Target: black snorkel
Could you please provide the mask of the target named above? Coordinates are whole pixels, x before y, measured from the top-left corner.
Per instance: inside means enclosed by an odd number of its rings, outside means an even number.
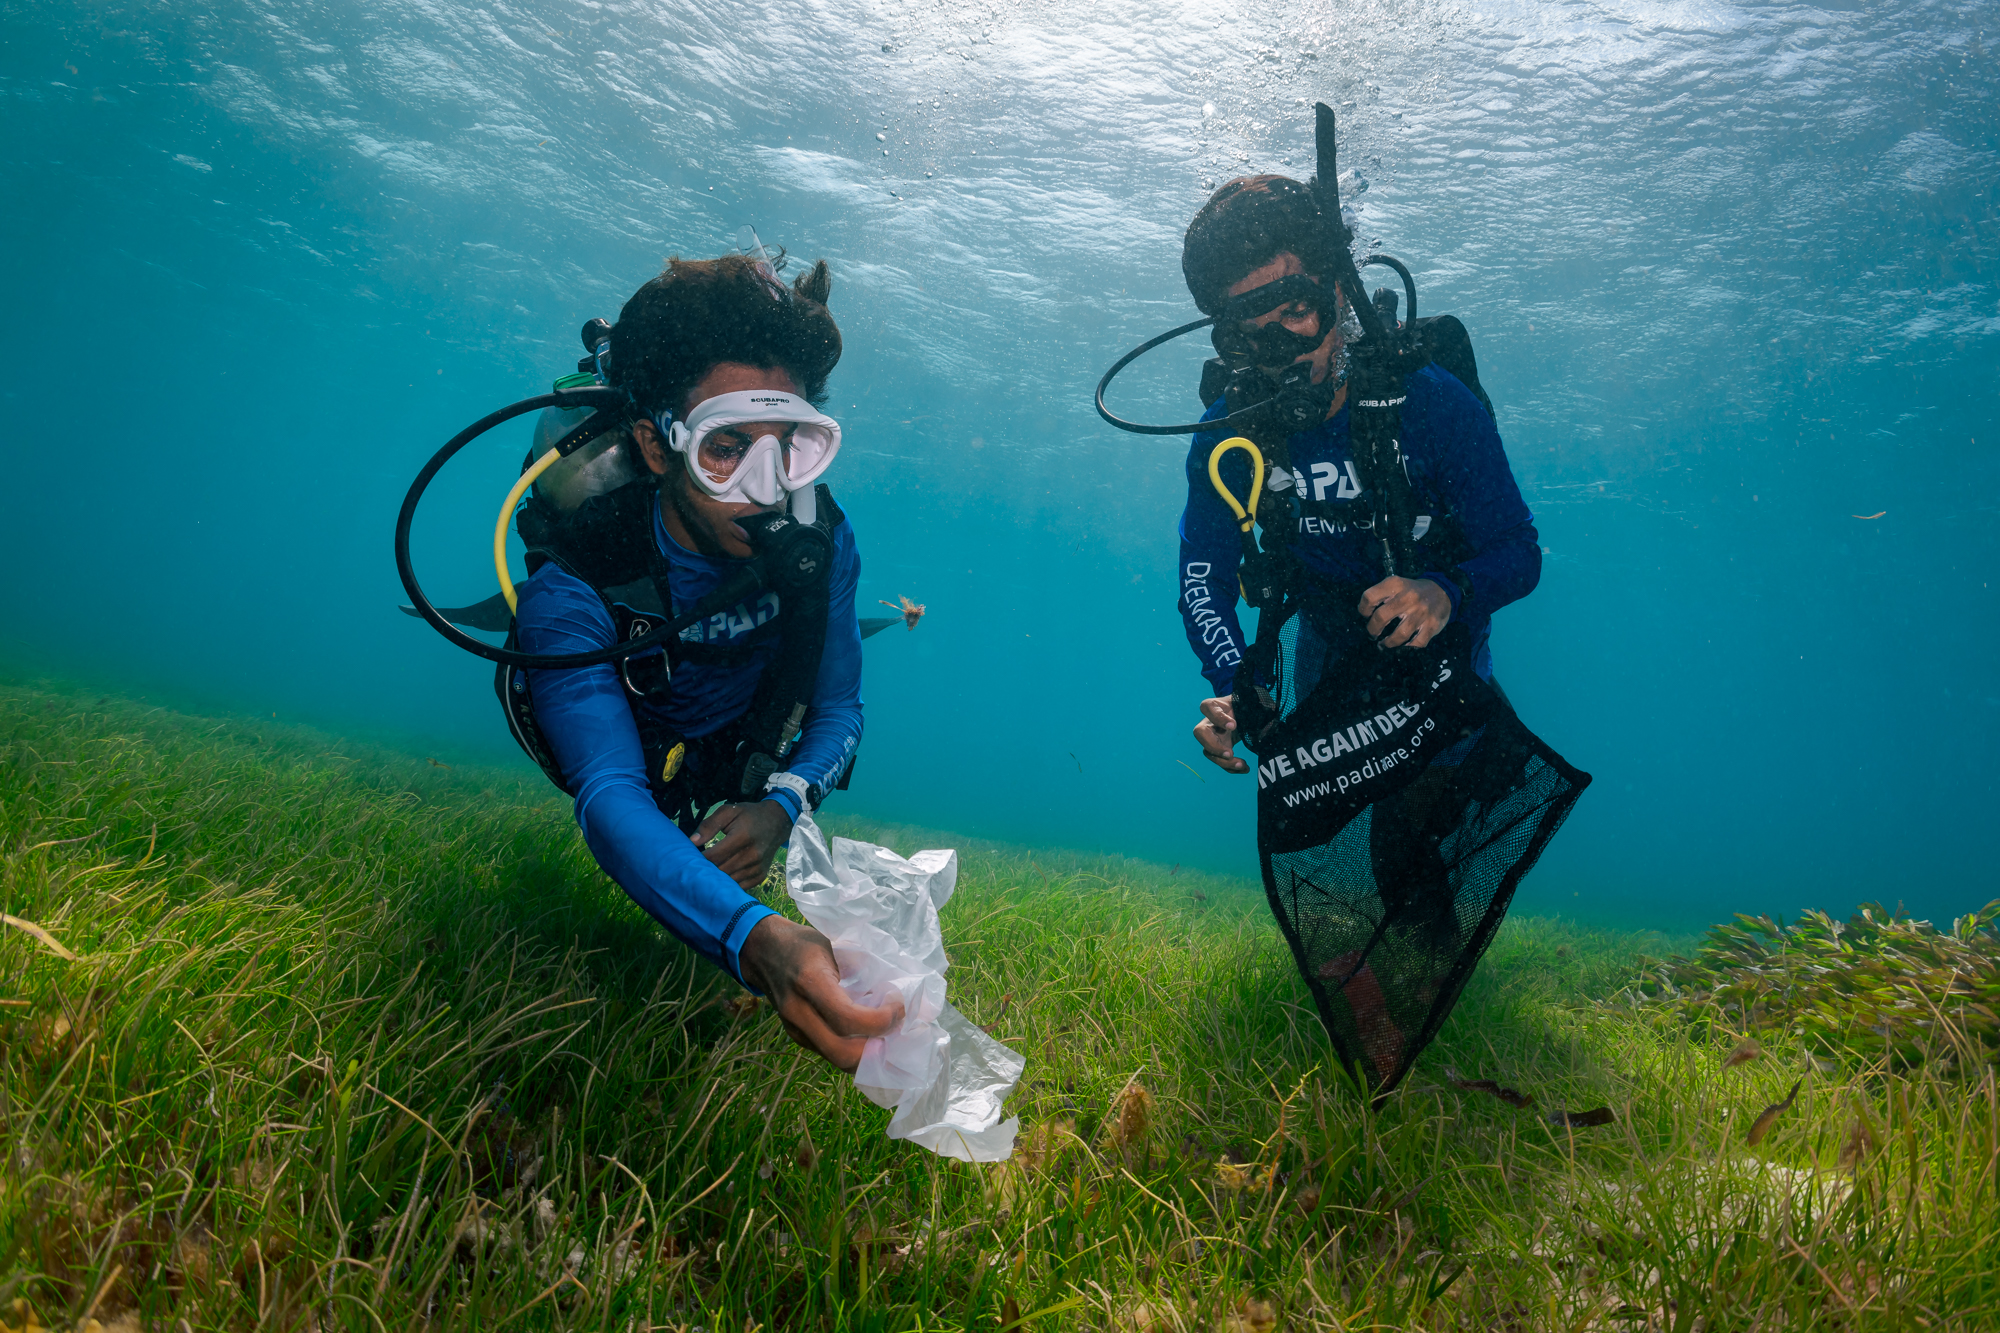
[[[833,545],[819,526],[800,522],[788,513],[756,513],[737,520],[752,548],[754,558],[679,616],[638,637],[597,650],[573,654],[534,654],[486,643],[461,631],[427,598],[417,578],[410,552],[410,534],[417,507],[426,489],[446,463],[472,441],[512,419],[547,408],[589,409],[591,414],[556,441],[551,451],[535,462],[549,463],[566,458],[606,432],[635,421],[641,412],[626,391],[603,382],[611,326],[595,318],[583,327],[583,342],[589,354],[579,362],[579,373],[557,381],[553,391],[502,407],[461,430],[433,455],[414,480],[399,511],[394,542],[397,569],[415,611],[454,646],[493,662],[529,669],[570,669],[621,660],[658,648],[690,626],[773,588],[783,594],[803,592],[826,580],[832,565]],[[512,616],[511,586],[502,611]],[[522,490],[534,469],[524,466]],[[511,515],[511,502],[501,522]],[[505,531],[496,535],[496,549]]]

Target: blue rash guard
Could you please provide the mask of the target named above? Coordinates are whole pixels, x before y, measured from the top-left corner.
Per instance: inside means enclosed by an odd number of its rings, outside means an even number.
[[[1402,442],[1410,473],[1418,552],[1436,551],[1443,518],[1453,519],[1471,552],[1446,569],[1425,572],[1450,598],[1453,617],[1466,622],[1474,640],[1474,670],[1482,679],[1492,676],[1488,639],[1492,612],[1532,592],[1540,579],[1541,555],[1538,534],[1511,472],[1494,422],[1475,397],[1451,374],[1432,364],[1406,378]],[[1186,465],[1190,496],[1180,524],[1180,612],[1203,674],[1218,696],[1228,696],[1246,641],[1236,612],[1239,526],[1207,475],[1210,451],[1224,436],[1212,432],[1196,435]],[[1365,501],[1350,449],[1350,411],[1345,405],[1331,419],[1288,438],[1296,492],[1317,511],[1301,514],[1295,550],[1305,567],[1336,583],[1370,587],[1381,580],[1380,546],[1372,534],[1372,506]],[[1246,496],[1253,476],[1249,457],[1232,450],[1221,463],[1221,476],[1239,498]],[[1209,421],[1225,413],[1220,400],[1202,418]]]
[[[561,766],[585,840],[604,871],[677,938],[741,980],[739,950],[757,923],[773,913],[717,868],[654,802],[628,694],[614,664],[527,672],[536,720]],[[850,523],[835,529],[826,639],[813,697],[785,770],[830,791],[851,763],[862,733],[861,641],[854,600],[861,562]],[[517,633],[523,650],[539,654],[581,653],[614,643],[617,630],[596,590],[550,563],[519,586]],[[685,660],[675,671],[665,721],[688,739],[710,734],[746,713],[777,643],[767,638],[742,664],[727,667]],[[653,509],[654,538],[670,566],[669,587],[674,606],[691,607],[743,562],[690,552],[668,535],[656,505]],[[778,614],[779,597],[769,593],[682,631],[682,640],[728,646]],[[801,804],[794,793],[781,787],[766,794],[796,820]]]

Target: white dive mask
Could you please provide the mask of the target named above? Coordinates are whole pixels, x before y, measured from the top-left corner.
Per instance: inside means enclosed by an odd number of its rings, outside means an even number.
[[[683,456],[688,473],[702,492],[722,502],[776,505],[786,494],[809,490],[830,465],[840,446],[840,426],[801,398],[776,390],[753,390],[722,394],[700,402],[684,421],[656,417],[669,448]],[[795,425],[788,444],[765,431],[746,444],[735,427],[752,423],[786,422]]]

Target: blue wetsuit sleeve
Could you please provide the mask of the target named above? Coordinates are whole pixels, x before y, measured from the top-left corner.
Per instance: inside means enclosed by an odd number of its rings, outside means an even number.
[[[617,672],[610,663],[577,669],[528,672],[536,721],[561,766],[586,842],[601,867],[629,896],[677,938],[741,980],[739,950],[753,927],[771,912],[704,857],[691,840],[655,805],[645,772],[640,739]],[[586,583],[547,565],[520,587],[517,630],[524,651],[543,654],[578,653],[613,643],[616,628],[601,600]]]
[[[860,568],[858,549],[851,525],[843,523],[835,534],[835,559],[830,577],[827,635],[813,697],[799,736],[785,769],[826,792],[831,791],[853,760],[863,731],[863,703],[861,695],[862,645],[855,604]],[[780,803],[796,821],[801,804],[794,792],[778,787],[766,797]]]
[[[1456,377],[1429,367],[1415,378],[1429,380],[1428,392],[1410,394],[1406,431],[1413,439],[1421,428],[1433,443],[1433,479],[1448,512],[1456,514],[1473,554],[1448,572],[1464,585],[1464,595],[1482,617],[1534,591],[1542,569],[1539,536],[1509,465],[1494,420]],[[1452,581],[1433,575],[1446,589],[1455,616],[1460,614],[1461,590]]]
[[[1187,459],[1188,497],[1179,528],[1178,606],[1188,641],[1200,663],[1200,670],[1217,696],[1228,696],[1246,642],[1236,609],[1241,542],[1237,520],[1216,492],[1208,475],[1209,453],[1222,436],[1212,433],[1196,436]],[[1247,496],[1253,477],[1247,454],[1232,450],[1224,459],[1220,472],[1240,501]]]

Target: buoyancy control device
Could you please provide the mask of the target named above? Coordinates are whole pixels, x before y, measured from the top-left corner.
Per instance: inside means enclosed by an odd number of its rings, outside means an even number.
[[[1311,365],[1295,362],[1276,377],[1232,350],[1231,330],[1217,328],[1218,357],[1203,368],[1202,401],[1222,398],[1226,415],[1211,421],[1155,426],[1120,419],[1105,405],[1105,392],[1117,373],[1152,348],[1218,322],[1207,317],[1172,329],[1119,357],[1098,383],[1094,404],[1107,423],[1140,434],[1221,433],[1207,471],[1241,531],[1240,590],[1259,615],[1256,635],[1236,672],[1232,692],[1239,739],[1257,755],[1259,854],[1267,897],[1344,1066],[1378,1102],[1396,1087],[1443,1023],[1500,923],[1514,892],[1591,780],[1524,727],[1497,686],[1475,675],[1469,629],[1455,619],[1425,647],[1378,651],[1355,609],[1363,588],[1329,583],[1304,565],[1293,549],[1299,527],[1293,491],[1265,491],[1266,460],[1282,466],[1289,437],[1326,419],[1331,385],[1310,383]],[[1372,505],[1382,576],[1424,577],[1401,434],[1406,379],[1434,361],[1452,373],[1492,412],[1464,325],[1450,316],[1418,319],[1414,278],[1401,260],[1377,253],[1356,262],[1340,209],[1334,112],[1322,102],[1314,107],[1318,173],[1312,185],[1333,274],[1355,322],[1347,341],[1350,428],[1354,460]],[[1371,264],[1392,268],[1402,280],[1409,318],[1399,322],[1394,291],[1366,294],[1358,270]],[[1233,449],[1251,456],[1251,493],[1239,501],[1222,479],[1220,461]]]
[[[616,465],[618,443],[639,411],[625,392],[604,382],[610,326],[594,319],[582,331],[587,353],[576,374],[557,380],[551,391],[498,409],[452,437],[422,468],[405,498],[396,527],[394,555],[411,607],[451,643],[496,663],[495,687],[512,735],[558,787],[566,784],[559,764],[534,718],[526,672],[615,663],[638,727],[650,786],[661,809],[689,829],[717,802],[756,799],[794,744],[810,702],[825,645],[834,532],[845,518],[823,483],[795,500],[792,512],[759,512],[736,520],[749,538],[753,556],[709,593],[684,610],[673,606],[666,563],[653,536],[656,480],[642,469]],[[543,410],[545,439],[532,449],[500,510],[492,550],[502,592],[472,607],[440,610],[423,593],[410,556],[410,533],[421,496],[445,464],[473,440],[515,417]],[[515,589],[507,566],[506,537],[511,525],[527,548],[529,573],[551,562],[593,588],[617,627],[613,645],[582,654],[536,654],[520,651],[514,629]],[[685,661],[737,665],[776,641],[749,708],[730,724],[696,738],[681,737],[665,721],[674,670]],[[779,614],[729,646],[682,642],[682,631],[768,593],[778,594]],[[504,645],[492,645],[464,633],[457,624],[506,633]],[[575,455],[582,466],[557,470]],[[563,484],[536,488],[544,476]]]

